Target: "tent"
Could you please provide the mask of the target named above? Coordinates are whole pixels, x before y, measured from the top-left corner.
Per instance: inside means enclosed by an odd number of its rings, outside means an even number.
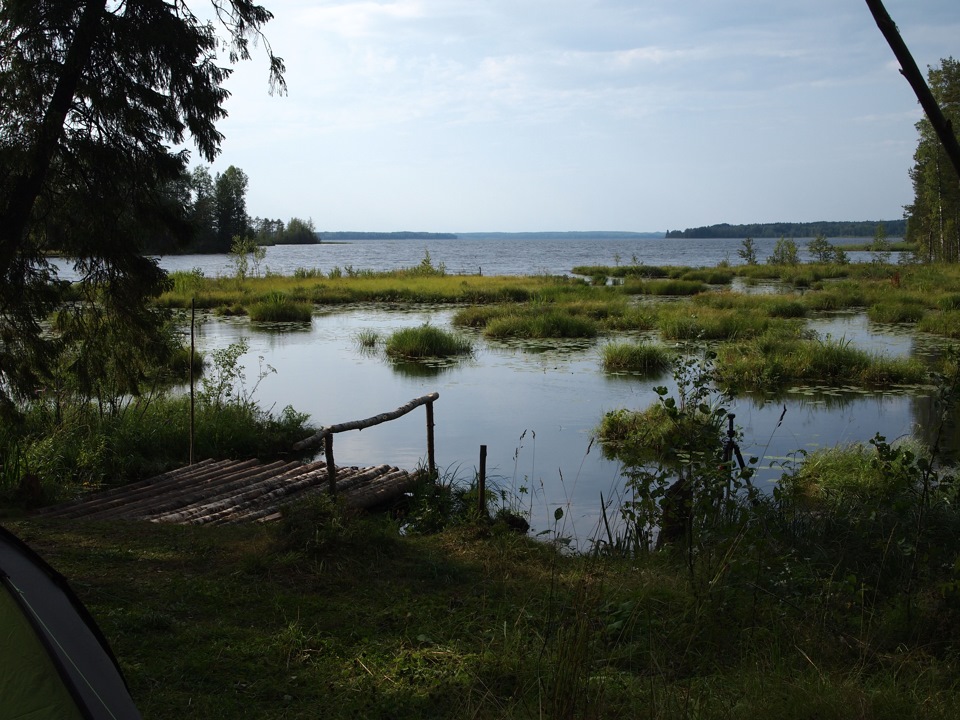
[[[87,720],[123,720],[140,718],[116,660],[96,623],[63,578],[16,536],[0,526],[0,720],[72,720],[76,718]]]

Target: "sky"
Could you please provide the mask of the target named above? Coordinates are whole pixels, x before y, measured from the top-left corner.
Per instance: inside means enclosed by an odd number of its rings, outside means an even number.
[[[287,96],[268,94],[266,58],[262,47],[227,80],[229,116],[218,125],[225,138],[213,172],[235,165],[248,175],[247,209],[250,216],[312,219],[318,230],[466,232],[583,231],[661,231],[721,223],[897,219],[913,198],[909,175],[922,110],[863,0],[262,0],[275,17],[264,29],[272,49],[286,61]],[[886,0],[885,5],[922,70],[960,52],[960,4],[955,0]]]

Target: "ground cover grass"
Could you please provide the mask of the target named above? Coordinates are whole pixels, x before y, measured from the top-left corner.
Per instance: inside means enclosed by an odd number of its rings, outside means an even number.
[[[525,277],[503,276],[455,276],[443,274],[421,275],[401,270],[391,272],[342,274],[335,277],[317,275],[249,277],[240,282],[230,277],[207,278],[189,273],[173,273],[172,288],[157,298],[159,307],[189,308],[192,300],[201,308],[237,305],[246,307],[284,297],[295,302],[332,305],[360,302],[402,302],[478,304],[528,301],[546,292],[561,293],[575,292],[586,285],[581,281],[564,277],[534,276]]]
[[[496,525],[459,523],[434,534],[399,533],[397,523],[385,517],[352,516],[335,508],[308,508],[283,526],[191,527],[130,523],[45,522],[25,519],[6,523],[68,578],[109,639],[144,718],[280,718],[556,718],[732,718],[779,717],[809,719],[871,718],[953,718],[960,709],[957,676],[958,608],[952,597],[917,588],[908,619],[897,583],[876,582],[868,572],[882,566],[883,547],[864,541],[845,568],[859,572],[855,581],[830,571],[831,543],[859,521],[871,539],[883,531],[850,501],[843,532],[827,536],[813,560],[791,550],[786,534],[717,536],[691,569],[685,552],[669,550],[630,557],[567,554]],[[804,527],[792,504],[783,504],[797,534]]]

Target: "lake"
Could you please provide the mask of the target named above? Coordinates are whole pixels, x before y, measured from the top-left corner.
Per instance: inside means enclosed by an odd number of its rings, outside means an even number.
[[[416,266],[428,252],[435,267],[444,264],[448,272],[455,274],[518,275],[544,274],[555,275],[569,274],[573,266],[629,264],[657,265],[714,266],[725,261],[735,265],[742,263],[737,253],[741,246],[741,239],[598,239],[585,240],[557,239],[518,240],[514,239],[474,240],[360,240],[342,244],[326,243],[316,245],[268,247],[263,268],[286,276],[298,268],[317,268],[327,273],[334,267],[380,271]],[[227,255],[182,255],[162,257],[161,265],[170,270],[188,270],[199,268],[209,277],[233,274],[233,266]],[[777,241],[773,239],[755,239],[757,255],[761,262],[771,254]],[[870,252],[850,252],[851,262],[870,260]],[[797,240],[802,260],[809,260],[805,240]]]
[[[480,445],[488,446],[488,476],[514,502],[530,513],[534,530],[552,530],[555,508],[564,508],[564,518],[557,530],[584,547],[595,534],[600,517],[600,496],[614,503],[624,490],[620,464],[605,458],[591,438],[604,413],[619,408],[642,409],[656,401],[654,385],[671,385],[670,374],[655,380],[603,373],[599,351],[607,341],[494,342],[470,332],[476,351],[470,359],[436,365],[397,366],[381,354],[364,351],[356,340],[359,331],[372,330],[384,336],[399,328],[427,323],[449,329],[453,310],[445,306],[319,308],[309,326],[255,323],[244,318],[220,319],[205,314],[197,335],[200,350],[211,350],[246,337],[251,347],[244,360],[250,385],[259,374],[260,357],[277,371],[266,375],[255,393],[262,406],[278,411],[288,404],[308,413],[316,426],[362,419],[399,407],[411,399],[434,391],[441,395],[435,406],[437,463],[447,476],[468,482],[478,468]],[[298,267],[345,268],[384,270],[417,265],[428,250],[434,265],[444,263],[450,273],[482,267],[484,274],[567,273],[577,264],[631,263],[634,253],[641,264],[710,265],[725,259],[735,264],[740,240],[645,240],[560,241],[359,241],[351,244],[269,248],[265,264],[272,272],[290,273]],[[743,431],[742,454],[761,458],[759,482],[768,487],[781,475],[780,465],[799,451],[869,439],[879,432],[891,440],[930,432],[931,393],[866,393],[852,389],[793,388],[784,398],[741,397],[728,406]],[[336,459],[339,465],[389,464],[414,470],[426,456],[424,412],[418,409],[399,421],[337,436]],[[940,341],[894,326],[875,325],[859,313],[838,313],[810,319],[812,329],[886,354],[927,356],[938,351]],[[166,269],[202,268],[207,275],[231,274],[226,256],[179,256],[160,259]],[[758,241],[762,258],[776,241]]]

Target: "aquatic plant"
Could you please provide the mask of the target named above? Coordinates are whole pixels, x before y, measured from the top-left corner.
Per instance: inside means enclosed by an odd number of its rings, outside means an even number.
[[[700,280],[663,279],[645,280],[635,280],[629,277],[623,286],[623,291],[629,294],[637,294],[667,296],[688,296],[707,291],[708,287],[706,283]]]
[[[305,302],[292,300],[280,293],[273,293],[265,299],[250,305],[247,309],[247,313],[252,320],[271,322],[310,322],[314,310],[312,304]]]
[[[428,324],[424,324],[418,327],[403,328],[392,333],[385,342],[385,350],[388,356],[396,358],[414,359],[425,358],[437,358],[461,355],[469,355],[472,351],[472,344],[468,339]]]
[[[768,334],[746,342],[720,346],[717,350],[717,380],[725,387],[736,390],[769,390],[798,382],[829,385],[856,385],[864,387],[879,388],[902,384],[915,384],[925,382],[928,370],[918,361],[910,358],[889,358],[857,348],[844,338],[809,339]]]
[[[628,371],[649,375],[655,375],[661,373],[670,367],[672,360],[671,353],[661,346],[647,343],[635,343],[618,342],[605,345],[601,351],[603,369],[609,372]]]
[[[532,312],[528,309],[522,312],[516,312],[496,317],[488,321],[483,331],[486,337],[499,339],[512,338],[542,339],[549,338],[592,338],[598,334],[597,322],[587,317],[580,316],[559,308],[541,307]]]

